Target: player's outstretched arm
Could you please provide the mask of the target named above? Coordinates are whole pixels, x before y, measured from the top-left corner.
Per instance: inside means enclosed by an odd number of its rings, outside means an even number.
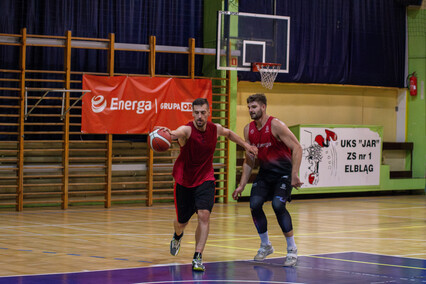
[[[169,128],[161,126],[158,126],[154,127],[154,131],[156,129],[161,129],[170,133],[172,141],[173,140],[178,140],[180,145],[183,146],[186,142],[186,140],[190,137],[191,133],[191,127],[186,125],[182,125],[175,130],[170,130]]]
[[[251,145],[245,141],[234,132],[231,130],[224,127],[219,124],[216,124],[217,128],[217,132],[219,136],[223,136],[241,146],[245,149],[248,154],[254,157],[257,156],[258,150],[256,147]]]
[[[291,183],[293,187],[298,188],[304,184],[301,182],[298,174],[299,172],[302,156],[303,151],[301,146],[299,142],[295,136],[286,125],[285,123],[275,118],[272,121],[271,126],[273,134],[280,140],[285,143],[288,148],[292,151],[292,181]]]

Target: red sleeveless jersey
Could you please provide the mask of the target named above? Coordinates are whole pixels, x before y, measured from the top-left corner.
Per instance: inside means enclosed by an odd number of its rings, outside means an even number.
[[[252,121],[249,126],[249,139],[250,143],[258,148],[258,158],[260,165],[260,172],[266,171],[269,172],[273,172],[281,174],[284,173],[291,173],[291,150],[281,141],[275,138],[272,133],[271,127],[271,123],[274,117],[270,116],[268,120],[264,126],[259,130],[258,130],[256,126],[255,121]]]
[[[217,126],[211,122],[207,122],[206,129],[204,132],[197,129],[191,120],[187,125],[191,127],[191,134],[185,145],[180,148],[180,153],[173,167],[173,177],[177,183],[185,187],[194,187],[202,184],[204,181],[215,180],[213,166],[213,155],[216,149],[217,137]]]

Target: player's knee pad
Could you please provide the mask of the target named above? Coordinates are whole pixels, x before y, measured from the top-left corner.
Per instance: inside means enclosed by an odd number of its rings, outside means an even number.
[[[274,198],[272,201],[272,205],[277,218],[279,224],[283,232],[283,233],[287,233],[291,231],[293,229],[292,222],[290,214],[286,208],[286,203],[281,200],[278,198]]]
[[[256,211],[261,210],[263,205],[265,201],[264,199],[258,196],[252,196],[250,199],[250,207],[251,211]]]
[[[265,214],[263,210],[264,198],[257,196],[252,196],[250,199],[250,205],[251,213],[254,223],[259,234],[263,233],[267,231],[267,220]]]
[[[272,205],[274,212],[278,215],[280,215],[286,213],[287,209],[286,208],[286,204],[285,200],[282,200],[282,198],[278,196],[275,196],[272,201]]]

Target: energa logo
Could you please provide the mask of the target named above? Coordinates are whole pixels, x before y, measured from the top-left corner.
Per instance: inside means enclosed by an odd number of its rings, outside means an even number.
[[[117,98],[111,98],[110,102],[102,95],[95,95],[91,100],[91,108],[94,113],[100,113],[106,109],[109,104],[109,110],[114,111],[134,111],[138,114],[142,114],[148,111],[154,110],[156,114],[158,109],[168,111],[173,111],[192,112],[192,102],[167,102],[157,103],[157,99],[152,101],[148,100],[124,100]]]
[[[94,113],[98,113],[103,111],[106,108],[107,104],[106,100],[105,100],[104,96],[100,95],[96,95],[98,96],[94,96],[91,100],[92,106],[92,110]]]

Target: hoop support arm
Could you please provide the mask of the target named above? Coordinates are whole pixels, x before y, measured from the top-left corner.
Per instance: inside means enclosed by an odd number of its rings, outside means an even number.
[[[61,117],[61,120],[63,120],[65,116],[71,109],[72,108],[82,99],[84,95],[91,92],[91,90],[79,90],[84,93],[68,108],[64,113],[63,111],[64,108],[63,105],[62,103]],[[64,102],[64,97],[63,100]]]
[[[31,113],[40,103],[47,95],[50,92],[59,92],[63,93],[62,100],[61,117],[62,121],[65,115],[71,108],[75,106],[75,104],[87,93],[92,91],[90,90],[73,90],[59,89],[37,88],[25,88],[25,121]],[[65,92],[73,93],[74,92],[83,92],[83,93],[77,101],[64,112],[64,106]],[[45,91],[45,92],[30,110],[28,112],[28,92],[30,91]]]

